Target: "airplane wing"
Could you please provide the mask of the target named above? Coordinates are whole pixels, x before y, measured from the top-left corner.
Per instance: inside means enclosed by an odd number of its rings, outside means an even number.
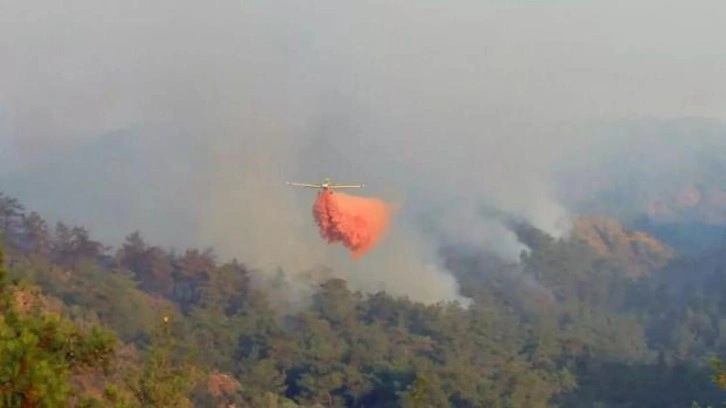
[[[361,188],[365,187],[364,183],[359,185],[330,185],[329,188]]]
[[[304,183],[286,182],[287,185],[298,186],[298,187],[317,188],[322,188],[322,186],[320,185]]]

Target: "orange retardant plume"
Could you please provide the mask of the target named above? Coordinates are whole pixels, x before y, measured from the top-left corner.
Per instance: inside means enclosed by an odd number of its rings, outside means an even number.
[[[340,242],[351,251],[352,258],[357,259],[361,257],[374,246],[380,240],[387,230],[391,215],[391,210],[387,204],[379,199],[354,196],[328,190],[324,190],[319,193],[313,208],[313,215],[320,229],[321,236],[331,243]]]

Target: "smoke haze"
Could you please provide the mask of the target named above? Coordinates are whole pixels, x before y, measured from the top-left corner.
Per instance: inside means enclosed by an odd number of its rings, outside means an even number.
[[[726,84],[721,78],[726,61],[726,37],[720,17],[726,10],[723,1],[702,1],[699,8],[676,1],[590,2],[499,2],[370,1],[366,2],[218,1],[97,2],[82,0],[61,3],[6,0],[0,14],[0,160],[2,188],[49,217],[87,225],[96,236],[114,245],[135,228],[151,240],[170,246],[214,246],[219,253],[270,271],[280,267],[293,274],[325,264],[363,290],[384,289],[423,301],[460,299],[457,285],[435,254],[441,244],[460,243],[494,250],[511,260],[524,248],[497,217],[483,215],[482,208],[495,208],[555,235],[566,233],[569,215],[555,174],[591,168],[602,146],[625,153],[632,140],[594,132],[590,121],[637,117],[721,117],[726,108]],[[350,266],[343,252],[320,241],[309,211],[314,196],[285,187],[284,180],[316,182],[329,175],[335,182],[366,183],[368,193],[402,205],[388,235],[358,264]],[[687,142],[668,142],[675,150]]]

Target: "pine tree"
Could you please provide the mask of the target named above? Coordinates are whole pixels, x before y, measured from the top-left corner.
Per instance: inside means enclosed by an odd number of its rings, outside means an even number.
[[[162,324],[154,330],[142,367],[127,378],[127,383],[141,407],[175,407],[181,408],[193,406],[190,397],[192,391],[203,374],[192,363],[178,360],[179,348],[172,332],[172,325],[169,313],[162,317]]]
[[[45,312],[37,307],[33,309],[21,308],[16,304],[15,296],[22,292],[22,288],[7,282],[2,249],[0,248],[0,337],[0,402],[2,407],[41,407],[66,406],[72,392],[70,375],[96,369],[107,369],[114,351],[116,339],[113,333],[94,327],[88,332],[84,332],[70,321],[58,315]]]

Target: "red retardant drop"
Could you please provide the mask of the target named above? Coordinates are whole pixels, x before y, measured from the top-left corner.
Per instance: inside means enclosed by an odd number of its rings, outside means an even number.
[[[375,246],[385,233],[388,227],[391,216],[391,209],[386,203],[378,199],[365,197],[353,196],[329,190],[319,192],[313,208],[313,215],[320,229],[321,236],[331,243],[340,242],[351,251],[352,259],[358,259]]]

